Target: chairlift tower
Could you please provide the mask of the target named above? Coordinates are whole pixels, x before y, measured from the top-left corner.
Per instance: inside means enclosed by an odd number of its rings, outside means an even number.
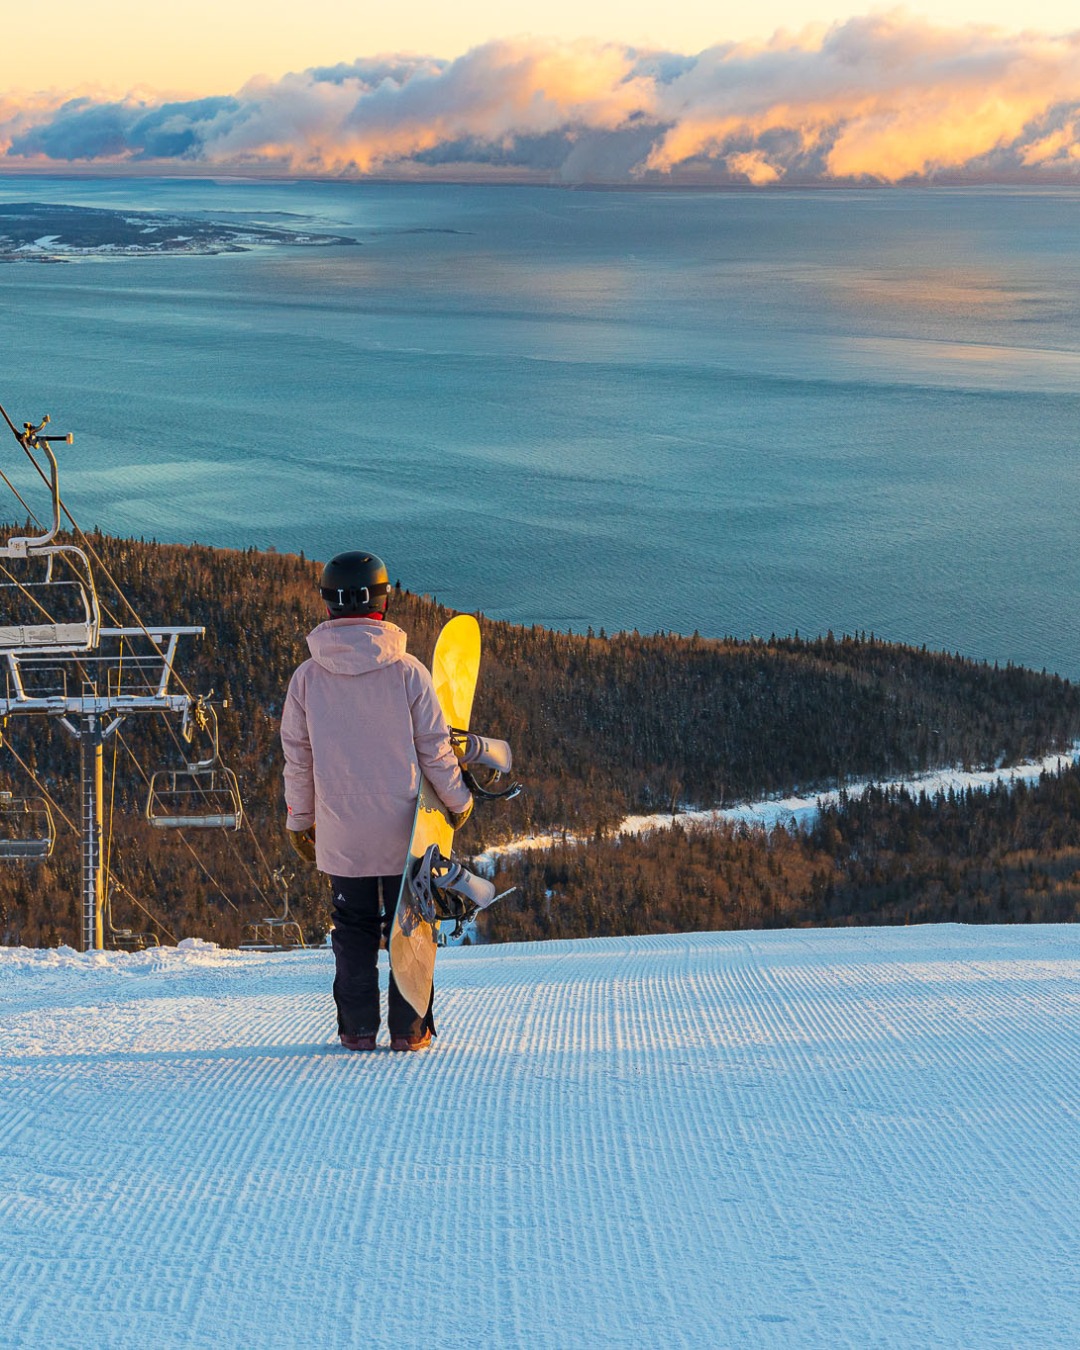
[[[203,635],[202,626],[156,626],[149,628],[102,628],[98,648],[90,655],[60,651],[44,656],[39,649],[32,654],[0,646],[0,653],[6,666],[4,687],[0,695],[0,720],[21,716],[51,716],[78,742],[80,751],[81,951],[104,948],[104,893],[103,848],[104,826],[103,747],[127,717],[148,713],[169,714],[190,720],[194,701],[188,694],[171,692],[170,685],[177,646],[181,637]]]
[[[79,743],[81,795],[81,950],[104,948],[103,795],[103,746],[127,717],[150,713],[181,716],[184,736],[189,742],[196,731],[212,729],[212,756],[169,772],[189,778],[194,791],[227,775],[227,808],[204,812],[215,824],[238,828],[241,810],[235,776],[217,762],[216,716],[203,698],[171,689],[177,648],[181,637],[204,635],[203,626],[102,627],[92,569],[85,551],[73,544],[57,543],[61,513],[57,462],[50,442],[71,442],[73,437],[42,435],[48,419],[19,433],[0,407],[12,431],[51,489],[52,526],[39,536],[12,536],[0,549],[0,559],[23,560],[33,575],[18,580],[1,561],[6,577],[0,584],[0,665],[5,679],[0,694],[0,726],[13,716],[53,717]],[[154,809],[156,773],[152,778],[147,814],[156,825],[190,825],[194,807],[182,819]],[[48,462],[48,477],[33,455],[41,452]],[[59,564],[67,567],[71,578],[54,575]]]

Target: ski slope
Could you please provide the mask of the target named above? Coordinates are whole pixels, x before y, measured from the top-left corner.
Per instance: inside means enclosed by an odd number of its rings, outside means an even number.
[[[0,949],[0,1344],[6,1347],[145,1347],[1072,1346],[1080,1342],[1080,927],[943,927],[700,934],[444,950],[439,959],[439,1040],[430,1055],[347,1055],[332,1036],[329,952],[270,955],[221,951],[203,944],[134,955]]]

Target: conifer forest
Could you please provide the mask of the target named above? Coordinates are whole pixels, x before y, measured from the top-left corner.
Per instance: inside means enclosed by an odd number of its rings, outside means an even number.
[[[1037,785],[951,795],[933,801],[901,791],[874,791],[825,810],[811,831],[680,827],[680,806],[714,807],[781,793],[811,794],[867,777],[896,778],[939,766],[990,767],[1015,763],[1066,747],[1080,736],[1080,691],[1060,677],[882,641],[871,635],[711,640],[665,634],[564,633],[481,618],[484,654],[472,728],[510,741],[525,790],[513,803],[480,804],[457,841],[463,856],[531,832],[574,832],[591,840],[512,857],[495,882],[517,890],[480,918],[480,941],[802,925],[1068,921],[1080,916],[1080,773],[1070,769]],[[304,557],[94,536],[93,545],[142,621],[205,625],[205,638],[188,642],[182,664],[185,684],[219,699],[221,759],[237,772],[246,810],[242,831],[157,832],[142,818],[148,774],[180,761],[174,728],[156,716],[125,727],[109,743],[106,758],[110,927],[165,942],[194,936],[234,946],[257,919],[277,910],[283,878],[308,942],[319,942],[330,924],[326,881],[294,857],[285,838],[278,725],[289,674],[307,654],[304,637],[322,618],[317,565]],[[0,787],[21,796],[35,791],[31,773],[61,808],[53,857],[0,870],[0,942],[27,946],[76,945],[79,930],[78,753],[52,718],[9,718],[0,750]],[[407,631],[410,650],[427,663],[438,629],[452,611],[397,584],[388,617]],[[615,831],[627,813],[672,812],[675,827],[632,839]],[[98,578],[105,611],[122,609],[120,597]]]

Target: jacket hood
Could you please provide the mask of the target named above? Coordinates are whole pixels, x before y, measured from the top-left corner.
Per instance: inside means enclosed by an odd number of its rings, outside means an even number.
[[[313,659],[331,673],[342,675],[359,675],[397,661],[405,654],[407,638],[405,632],[391,623],[360,618],[346,618],[323,622],[307,636],[307,643]]]

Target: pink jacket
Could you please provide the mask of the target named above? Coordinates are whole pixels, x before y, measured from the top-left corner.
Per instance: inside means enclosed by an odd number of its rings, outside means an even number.
[[[312,657],[301,664],[291,678],[282,717],[281,736],[285,759],[284,778],[289,830],[302,830],[316,824],[316,859],[319,870],[337,876],[391,875],[404,869],[422,773],[447,807],[462,811],[471,799],[448,738],[448,729],[430,675],[420,661],[406,653],[406,634],[386,621],[350,618],[323,622],[306,638]]]

